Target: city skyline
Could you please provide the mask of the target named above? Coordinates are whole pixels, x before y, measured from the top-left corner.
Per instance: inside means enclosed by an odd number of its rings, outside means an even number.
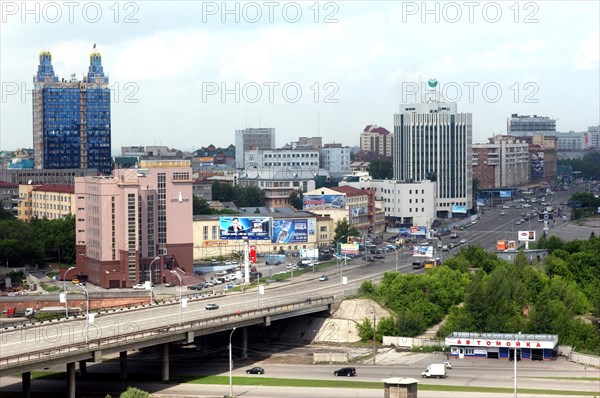
[[[473,113],[473,142],[486,142],[488,137],[506,132],[506,123],[511,114],[542,115],[557,119],[557,132],[582,131],[599,123],[598,2],[527,2],[509,3],[477,2],[472,10],[460,2],[430,2],[426,11],[420,2],[362,2],[280,3],[272,10],[266,2],[231,2],[228,10],[221,9],[221,2],[142,2],[82,3],[70,10],[64,3],[34,3],[26,14],[20,3],[4,2],[0,37],[2,98],[0,114],[0,150],[33,147],[31,136],[31,93],[39,51],[50,50],[57,76],[68,79],[73,72],[81,80],[87,67],[85,55],[96,45],[111,80],[112,154],[127,145],[163,145],[189,151],[210,144],[223,147],[235,142],[235,131],[249,127],[274,127],[277,148],[301,136],[322,136],[324,141],[358,147],[363,126],[374,124],[393,130],[393,116],[403,103],[421,102],[428,79],[437,78],[447,100],[455,100],[462,111]]]

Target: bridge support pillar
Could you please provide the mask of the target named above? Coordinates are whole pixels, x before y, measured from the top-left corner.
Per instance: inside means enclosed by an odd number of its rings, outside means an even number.
[[[242,353],[241,358],[243,359],[247,359],[248,355],[247,356],[248,346],[248,327],[244,327],[243,329],[242,327]]]
[[[75,362],[69,362],[71,363],[67,363],[67,397],[70,398],[76,398],[76,389],[75,366]]]
[[[25,398],[31,398],[31,372],[23,372],[22,375],[22,396]]]
[[[79,376],[82,377],[86,375],[86,364],[87,364],[85,360],[81,360],[80,362],[79,360]]]
[[[120,379],[123,380],[127,380],[127,351],[122,351],[119,353],[120,371]]]
[[[162,346],[162,376],[161,380],[164,381],[168,381],[169,379],[169,343],[164,343]]]

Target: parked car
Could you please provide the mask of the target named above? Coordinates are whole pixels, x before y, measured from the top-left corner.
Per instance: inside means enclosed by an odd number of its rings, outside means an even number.
[[[344,367],[346,368],[342,368],[336,371],[334,371],[334,376],[345,376],[349,377],[357,375],[356,374],[356,369],[353,367]]]
[[[450,235],[450,239],[454,239],[458,238],[458,234],[454,233],[451,233]]]
[[[219,308],[219,305],[215,303],[207,303],[205,307],[206,310],[215,310]]]
[[[321,275],[319,279],[319,281],[325,281],[329,280],[328,276],[326,275]]]
[[[205,286],[204,283],[200,283],[192,285],[191,285],[186,288],[189,290],[202,290],[204,287]]]
[[[166,284],[165,282],[165,287],[172,287],[176,286],[176,283],[172,282],[167,282]]]
[[[254,367],[245,371],[247,372],[245,373],[250,374],[264,374],[265,372],[263,368],[259,367]]]
[[[415,269],[419,269],[423,268],[423,263],[421,262],[413,262],[412,264],[412,268]]]
[[[372,257],[374,257],[374,259],[385,259],[385,256],[381,255],[376,255]]]
[[[136,284],[131,288],[136,289],[145,289],[145,284],[143,283],[139,283],[141,284]]]

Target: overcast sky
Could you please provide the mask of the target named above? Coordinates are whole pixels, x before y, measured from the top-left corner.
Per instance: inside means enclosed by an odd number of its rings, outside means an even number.
[[[55,72],[61,79],[86,73],[94,42],[102,56],[112,89],[112,152],[119,153],[121,145],[165,145],[189,151],[210,144],[224,146],[234,143],[234,130],[249,127],[275,127],[278,147],[301,136],[322,136],[324,142],[339,142],[353,146],[359,144],[359,135],[366,124],[378,124],[393,132],[393,116],[402,102],[421,100],[427,80],[435,77],[447,99],[458,101],[459,111],[473,113],[473,142],[483,142],[492,135],[506,132],[506,118],[512,113],[545,115],[557,118],[558,131],[581,131],[599,123],[599,30],[600,10],[598,1],[563,1],[433,2],[410,1],[234,2],[212,2],[188,1],[74,2],[28,2],[28,13],[20,1],[2,1],[2,20],[0,36],[0,79],[2,83],[0,150],[32,146],[32,118],[31,89],[40,50],[51,50]]]

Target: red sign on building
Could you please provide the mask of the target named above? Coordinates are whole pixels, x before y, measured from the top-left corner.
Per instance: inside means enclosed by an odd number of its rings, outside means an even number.
[[[249,256],[250,258],[250,262],[255,263],[256,263],[257,255],[257,247],[255,246],[250,246]]]

